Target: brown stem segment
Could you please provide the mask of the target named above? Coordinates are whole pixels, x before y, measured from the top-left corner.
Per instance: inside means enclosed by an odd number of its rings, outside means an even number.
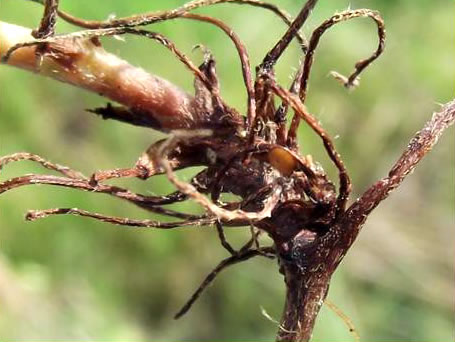
[[[286,301],[281,323],[276,340],[285,342],[294,341],[310,341],[314,325],[318,314],[328,291],[330,276],[322,267],[317,267],[313,269],[304,271],[300,268],[294,265],[287,265],[284,261],[283,268],[286,285]]]

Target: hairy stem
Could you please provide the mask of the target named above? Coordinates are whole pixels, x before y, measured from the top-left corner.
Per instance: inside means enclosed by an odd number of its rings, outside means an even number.
[[[327,233],[310,244],[302,245],[291,261],[285,259],[281,260],[282,272],[285,277],[287,292],[286,303],[279,331],[277,337],[277,341],[290,341],[301,342],[310,340],[315,321],[328,290],[331,276],[345,256],[357,237],[368,216],[393,190],[399,186],[406,176],[412,172],[417,164],[432,148],[437,142],[444,130],[455,122],[455,99],[442,107],[440,111],[434,114],[421,130],[414,136],[401,156],[392,168],[388,175],[374,184],[358,199],[351,206],[330,229]]]
[[[413,172],[416,166],[423,158],[435,145],[444,131],[455,122],[455,100],[444,105],[439,112],[435,112],[430,119],[418,133],[413,137],[400,157],[389,172],[387,176],[373,184],[365,193],[352,204],[345,214],[340,223],[341,228],[345,231],[345,238],[342,242],[346,249],[350,247],[360,231],[368,216],[379,204],[389,196],[391,192],[399,186],[407,176]],[[360,211],[363,215],[358,215]]]

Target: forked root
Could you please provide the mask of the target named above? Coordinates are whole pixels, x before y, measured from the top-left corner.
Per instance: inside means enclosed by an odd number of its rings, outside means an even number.
[[[264,256],[270,258],[275,258],[275,251],[273,247],[264,247],[257,249],[252,249],[243,247],[239,252],[221,261],[206,277],[198,288],[180,310],[176,314],[173,318],[178,319],[188,312],[206,288],[213,282],[220,272],[235,264],[245,261],[257,256]]]
[[[60,173],[66,176],[45,175],[29,174],[24,176],[12,178],[0,183],[0,194],[21,187],[29,185],[45,184],[70,188],[86,191],[106,194],[129,202],[136,205],[141,208],[151,212],[184,219],[196,219],[200,217],[183,213],[162,207],[162,205],[170,204],[186,200],[186,196],[182,193],[178,192],[165,196],[149,196],[135,193],[121,187],[97,183],[93,184],[93,181],[88,178],[83,174],[68,167],[53,163],[35,154],[23,152],[5,156],[0,159],[0,169],[11,163],[26,160],[36,162],[46,168]]]

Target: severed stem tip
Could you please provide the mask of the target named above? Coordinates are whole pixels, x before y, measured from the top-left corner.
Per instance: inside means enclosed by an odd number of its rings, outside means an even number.
[[[148,122],[154,122],[154,128],[164,131],[192,126],[198,114],[194,112],[194,98],[173,84],[140,68],[134,66],[105,50],[99,44],[94,44],[91,38],[111,33],[106,30],[99,32],[95,30],[80,32],[37,40],[32,37],[30,29],[0,21],[0,58],[8,65],[20,68],[76,86],[101,95],[129,108],[138,109],[141,115],[146,118]],[[36,57],[36,49],[45,46],[38,64]]]

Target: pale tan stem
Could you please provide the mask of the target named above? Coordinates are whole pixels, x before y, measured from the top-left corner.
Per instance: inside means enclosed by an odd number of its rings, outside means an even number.
[[[76,38],[56,39],[49,43],[40,65],[35,53],[36,45],[24,47],[15,51],[7,62],[8,65],[17,67],[89,90],[119,103],[142,115],[150,122],[150,126],[165,131],[180,128],[192,128],[197,120],[197,113],[195,113],[193,97],[166,80],[151,74],[140,68],[132,66],[127,62],[106,51],[94,41],[75,37]],[[17,44],[34,41],[30,29],[11,24],[0,22],[0,57],[6,54],[9,49]]]

